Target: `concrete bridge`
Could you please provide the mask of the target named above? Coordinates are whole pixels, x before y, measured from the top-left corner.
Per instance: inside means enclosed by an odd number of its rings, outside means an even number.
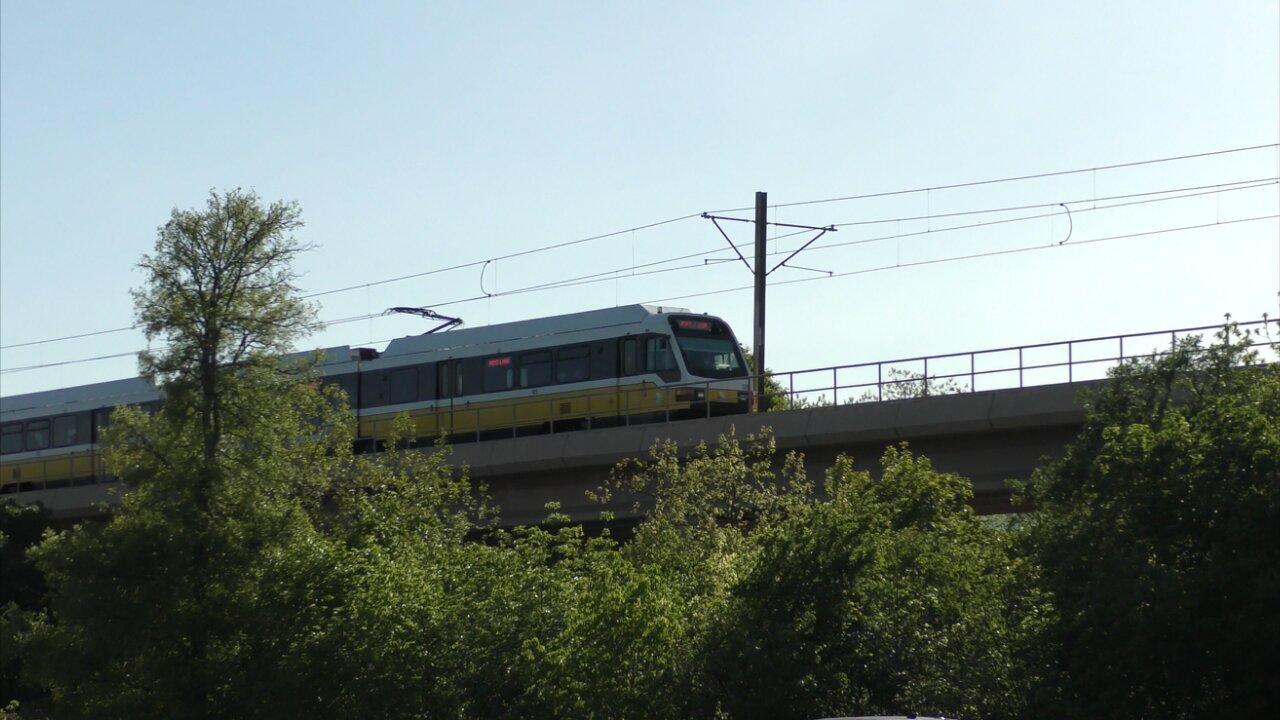
[[[544,516],[543,505],[552,499],[561,503],[561,511],[580,521],[597,520],[601,507],[587,499],[586,492],[602,485],[615,465],[626,458],[644,458],[656,441],[674,440],[683,454],[703,443],[714,445],[720,436],[733,433],[740,441],[768,426],[776,439],[779,464],[789,451],[802,452],[808,477],[819,480],[841,452],[853,457],[856,468],[877,472],[885,446],[907,440],[913,452],[930,458],[936,470],[961,474],[973,482],[975,508],[984,514],[1009,511],[1008,479],[1027,479],[1045,456],[1058,456],[1081,429],[1084,413],[1076,394],[1099,381],[1086,382],[836,406],[522,438],[456,446],[452,461],[469,465],[472,478],[486,482],[494,502],[502,508],[503,525],[535,523]],[[611,508],[620,519],[632,515],[633,498],[621,498]]]
[[[839,453],[851,454],[858,468],[875,471],[885,446],[907,440],[915,453],[929,457],[937,470],[961,474],[973,481],[976,509],[987,514],[1009,510],[1008,479],[1026,479],[1044,455],[1058,455],[1079,430],[1084,416],[1075,396],[1093,381],[937,396],[564,433],[456,445],[451,448],[453,464],[469,466],[471,476],[486,483],[495,504],[501,507],[503,525],[532,524],[544,518],[546,502],[559,501],[562,511],[578,521],[596,521],[602,508],[585,495],[608,481],[611,469],[621,460],[644,457],[656,441],[673,439],[684,454],[703,442],[713,446],[720,436],[732,433],[741,440],[769,426],[777,440],[779,463],[789,450],[803,453],[810,478],[819,479]],[[21,502],[43,502],[57,518],[70,519],[100,515],[99,503],[112,501],[123,488],[119,482],[22,493],[12,496]],[[611,508],[621,520],[633,515],[633,498],[619,497]]]

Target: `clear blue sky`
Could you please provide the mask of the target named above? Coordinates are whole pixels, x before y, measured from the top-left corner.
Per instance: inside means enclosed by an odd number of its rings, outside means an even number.
[[[1216,2],[879,2],[784,3],[58,2],[7,0],[0,7],[0,346],[128,326],[137,263],[174,207],[200,207],[212,188],[252,187],[266,200],[297,200],[307,223],[299,239],[318,246],[299,266],[304,291],[326,291],[509,254],[704,211],[749,206],[757,189],[783,204],[1280,143],[1280,16],[1276,0]],[[1214,323],[1229,311],[1243,320],[1278,311],[1280,227],[1274,219],[1087,244],[1078,241],[1280,213],[1280,154],[1271,148],[1197,160],[886,198],[777,208],[771,220],[812,225],[932,215],[933,219],[844,227],[821,245],[1017,216],[1016,212],[944,219],[941,214],[1043,202],[1053,217],[805,252],[795,263],[838,273],[1014,248],[1034,251],[835,277],[782,268],[769,291],[769,365],[780,370]],[[749,286],[747,268],[728,262],[630,278],[632,266],[706,250],[733,257],[710,222],[695,218],[489,265],[483,289],[492,293],[622,268],[624,276],[596,284],[446,305],[482,293],[478,266],[324,296],[318,314],[328,320],[362,316],[395,305],[431,305],[476,325]],[[0,350],[0,392],[4,395],[134,375],[130,358],[12,372],[15,368],[132,351],[144,345],[137,331]],[[426,329],[420,320],[392,318],[335,324],[305,345],[370,344]],[[1271,181],[1257,188],[1102,211],[1094,198],[1245,181]],[[724,317],[751,342],[749,290],[669,301]],[[787,253],[805,239],[790,236],[771,246]],[[734,240],[750,242],[750,225],[733,224]]]

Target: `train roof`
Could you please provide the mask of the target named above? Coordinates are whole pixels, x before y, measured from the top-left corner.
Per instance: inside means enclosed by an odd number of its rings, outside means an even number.
[[[670,313],[689,313],[687,308],[635,304],[590,311],[504,323],[481,327],[404,337],[392,341],[380,356],[388,357],[506,342],[525,338],[562,335],[601,329],[640,325],[650,317]]]
[[[158,393],[149,381],[139,377],[62,388],[4,397],[0,397],[0,421],[20,420],[30,417],[68,413],[114,405],[146,402],[158,398]]]
[[[296,353],[289,357],[319,357],[318,366],[339,366],[359,359],[390,358],[440,350],[458,349],[538,337],[563,336],[609,328],[639,327],[652,317],[673,313],[690,313],[687,308],[635,304],[589,311],[503,323],[481,327],[403,337],[391,341],[385,351],[378,353],[366,349],[338,346]],[[85,385],[0,397],[0,421],[10,421],[106,406],[144,402],[158,398],[158,393],[151,383],[143,378],[137,377]]]

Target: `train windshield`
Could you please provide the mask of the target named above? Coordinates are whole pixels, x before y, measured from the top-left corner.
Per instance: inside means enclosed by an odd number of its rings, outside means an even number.
[[[706,318],[672,318],[671,323],[679,349],[689,373],[694,376],[712,378],[727,378],[746,377],[748,373],[735,339],[728,327],[719,321]]]

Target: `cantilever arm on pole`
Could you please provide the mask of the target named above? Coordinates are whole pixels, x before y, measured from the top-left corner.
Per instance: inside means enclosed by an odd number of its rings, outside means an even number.
[[[773,268],[767,271],[766,275],[770,274],[774,271],[785,265],[790,260],[811,245],[828,232],[836,232],[835,226],[828,226],[824,228],[813,228],[821,231],[811,239],[780,262]]]
[[[770,222],[765,224],[770,226],[779,227],[797,228],[807,230],[821,231],[807,242],[772,269],[767,271],[766,275],[783,266],[791,259],[815,242],[827,232],[836,232],[837,228],[833,225],[822,227],[783,223]],[[701,217],[711,220],[748,270],[754,272],[753,268],[738,249],[719,224],[718,220],[728,220],[740,222],[753,222],[749,219],[721,216],[715,216],[704,212]]]
[[[733,242],[728,238],[727,234],[719,224],[717,217],[704,213],[701,217],[712,220],[715,225],[726,241],[735,252],[739,258],[744,264],[748,270],[754,272],[751,266]]]
[[[797,270],[801,270],[818,273],[822,273],[827,275],[830,277],[834,275],[834,271],[820,269],[794,265],[795,264],[787,264],[786,267]]]

